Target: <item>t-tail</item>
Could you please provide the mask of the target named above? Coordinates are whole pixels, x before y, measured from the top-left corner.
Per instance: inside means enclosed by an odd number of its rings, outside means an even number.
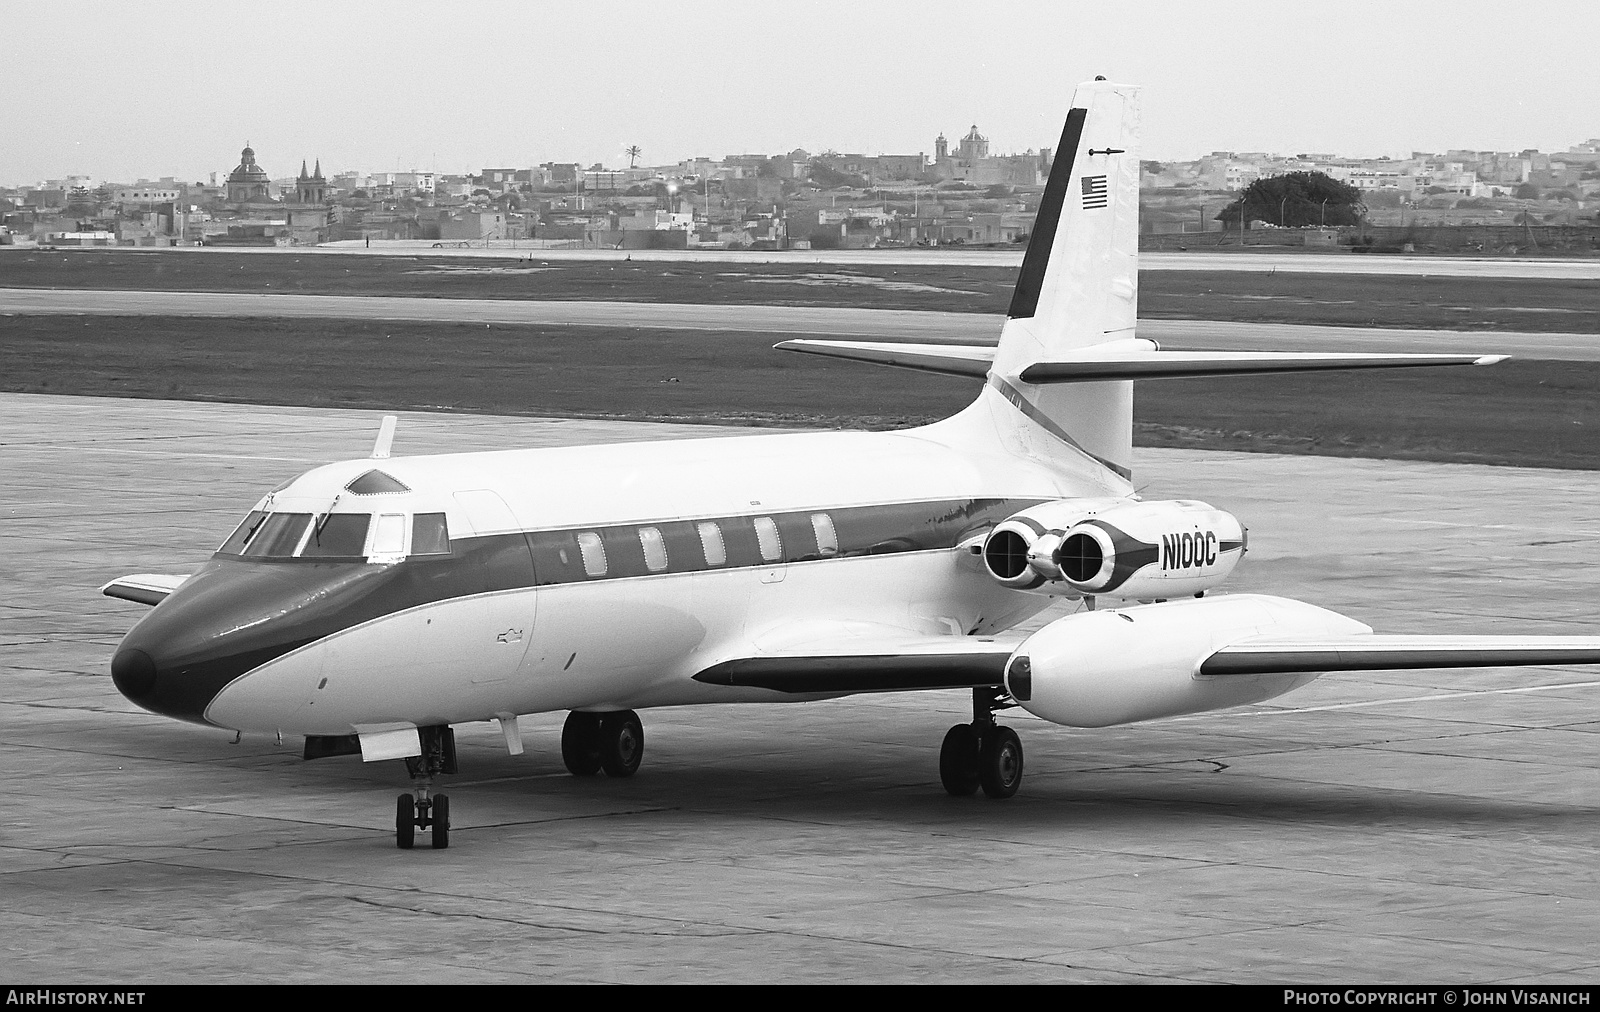
[[[1002,397],[1020,418],[997,414],[996,423],[1018,429],[1013,435],[1030,444],[1039,442],[1031,427],[1091,458],[1125,479],[1132,476],[1132,381],[1119,379],[1067,384],[1030,382],[1029,367],[1082,356],[1086,349],[1134,341],[1137,312],[1139,179],[1139,108],[1137,87],[1098,80],[1079,85],[1063,130],[982,399]]]
[[[1161,351],[1154,342],[1137,338],[1140,89],[1099,79],[1079,85],[1073,98],[997,347],[796,339],[777,344],[783,349],[985,379],[978,400],[954,417],[923,430],[928,436],[978,451],[996,450],[1059,464],[1077,462],[1113,495],[1132,490],[1133,380],[1440,365],[1493,364],[1506,356],[1386,353],[1382,354],[1222,351]]]

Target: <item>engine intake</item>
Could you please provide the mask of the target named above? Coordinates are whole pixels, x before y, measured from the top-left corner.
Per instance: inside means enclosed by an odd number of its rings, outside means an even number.
[[[1223,582],[1246,550],[1246,531],[1234,516],[1203,503],[1189,500],[1144,502],[1119,500],[1061,500],[1022,511],[998,525],[983,545],[984,564],[991,576],[1007,587],[1073,596],[1083,595],[1146,600],[1196,595]]]

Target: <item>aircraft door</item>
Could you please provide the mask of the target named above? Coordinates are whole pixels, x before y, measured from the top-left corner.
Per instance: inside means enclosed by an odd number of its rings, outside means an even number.
[[[499,682],[513,677],[522,665],[532,639],[536,600],[531,549],[516,517],[501,496],[491,490],[472,490],[456,493],[454,499],[473,530],[461,562],[469,567],[482,590],[467,604],[464,620],[471,626],[467,641],[473,645],[461,661],[469,665],[473,683]]]

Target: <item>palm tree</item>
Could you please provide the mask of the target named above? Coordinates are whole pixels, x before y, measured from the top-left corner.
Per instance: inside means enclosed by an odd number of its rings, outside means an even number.
[[[642,153],[641,147],[634,145],[627,148],[625,153],[630,159],[630,169],[634,168],[637,159]]]

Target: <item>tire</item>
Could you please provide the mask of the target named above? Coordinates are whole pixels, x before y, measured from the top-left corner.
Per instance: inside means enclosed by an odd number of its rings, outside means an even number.
[[[972,796],[980,786],[978,769],[979,751],[979,736],[972,724],[960,724],[950,728],[943,741],[940,752],[939,767],[941,781],[946,791],[952,796],[961,797]]]
[[[415,834],[415,805],[413,796],[408,793],[398,795],[396,813],[396,846],[401,849],[413,849]]]
[[[608,776],[619,778],[631,777],[637,770],[642,760],[644,745],[644,734],[641,721],[633,710],[605,714],[600,720],[599,741],[602,768]]]
[[[433,849],[446,849],[449,845],[449,833],[450,829],[449,814],[449,800],[447,795],[439,794],[434,796],[431,810],[432,826],[431,844]]]
[[[997,726],[984,735],[979,752],[978,773],[981,787],[987,796],[994,799],[1012,798],[1020,787],[1023,775],[1023,752],[1020,740],[1014,731],[1007,727]]]
[[[599,735],[601,717],[597,714],[574,711],[569,714],[562,731],[561,748],[563,761],[570,773],[576,776],[592,776],[601,770],[602,764]]]

